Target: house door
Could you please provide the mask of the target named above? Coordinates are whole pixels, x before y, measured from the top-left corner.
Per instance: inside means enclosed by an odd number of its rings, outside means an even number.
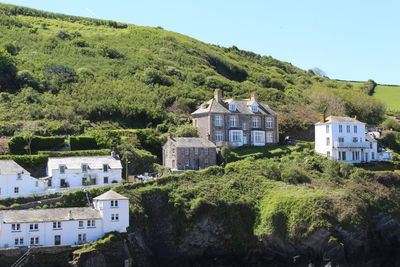
[[[66,187],[66,183],[65,179],[61,179],[60,182],[60,187]]]
[[[368,159],[368,152],[365,152],[365,162],[366,162],[370,161]]]
[[[54,238],[54,245],[60,245],[61,243],[61,236],[59,235],[55,235]]]
[[[243,135],[243,144],[246,145],[247,145],[248,141],[248,139],[247,135]]]

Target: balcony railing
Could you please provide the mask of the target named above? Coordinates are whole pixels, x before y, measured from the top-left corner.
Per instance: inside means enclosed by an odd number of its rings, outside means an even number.
[[[370,148],[370,144],[366,142],[334,142],[334,148]]]

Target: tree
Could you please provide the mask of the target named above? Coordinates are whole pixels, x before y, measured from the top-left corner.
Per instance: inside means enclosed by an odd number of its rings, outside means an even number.
[[[0,90],[4,91],[5,90],[12,91],[10,90],[15,89],[15,76],[17,69],[15,65],[14,59],[12,57],[5,49],[0,47]]]
[[[23,130],[20,134],[24,139],[26,143],[26,146],[24,147],[28,154],[31,155],[32,153],[31,148],[31,144],[34,137],[34,133],[32,131],[26,130],[24,132]]]
[[[316,110],[320,113],[325,113],[331,115],[344,115],[346,111],[345,107],[345,103],[339,97],[332,93],[328,91],[314,91],[310,96],[311,104],[314,108]]]

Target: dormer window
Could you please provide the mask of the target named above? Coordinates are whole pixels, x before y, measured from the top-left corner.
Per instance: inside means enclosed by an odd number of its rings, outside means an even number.
[[[230,103],[229,104],[229,110],[234,112],[235,111],[237,110],[236,103],[232,102]]]
[[[258,112],[258,104],[257,103],[253,103],[251,106],[252,113],[253,112],[255,113]]]
[[[17,173],[17,180],[21,180],[22,178],[22,174],[21,173]]]
[[[88,164],[84,163],[81,165],[82,171],[83,172],[87,172],[88,170]]]

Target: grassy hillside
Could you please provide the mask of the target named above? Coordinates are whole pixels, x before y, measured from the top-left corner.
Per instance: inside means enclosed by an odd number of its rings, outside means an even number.
[[[397,113],[400,112],[400,86],[386,85],[378,85],[375,90],[375,92],[374,96],[380,100],[387,105],[387,107],[388,111]]]
[[[367,122],[376,123],[382,119],[384,110],[380,102],[364,93],[351,90],[341,82],[315,76],[311,71],[302,70],[288,63],[233,47],[225,48],[204,43],[183,35],[158,28],[143,27],[107,21],[61,15],[8,5],[0,4],[0,112],[0,133],[9,135],[22,128],[29,127],[42,134],[78,133],[92,126],[132,128],[152,127],[161,123],[166,127],[161,127],[165,131],[171,126],[178,125],[186,121],[188,115],[202,102],[211,98],[214,88],[221,88],[227,97],[247,97],[251,91],[257,91],[261,99],[280,112],[283,132],[310,127],[318,117],[318,113],[324,111],[334,114],[356,115]]]

